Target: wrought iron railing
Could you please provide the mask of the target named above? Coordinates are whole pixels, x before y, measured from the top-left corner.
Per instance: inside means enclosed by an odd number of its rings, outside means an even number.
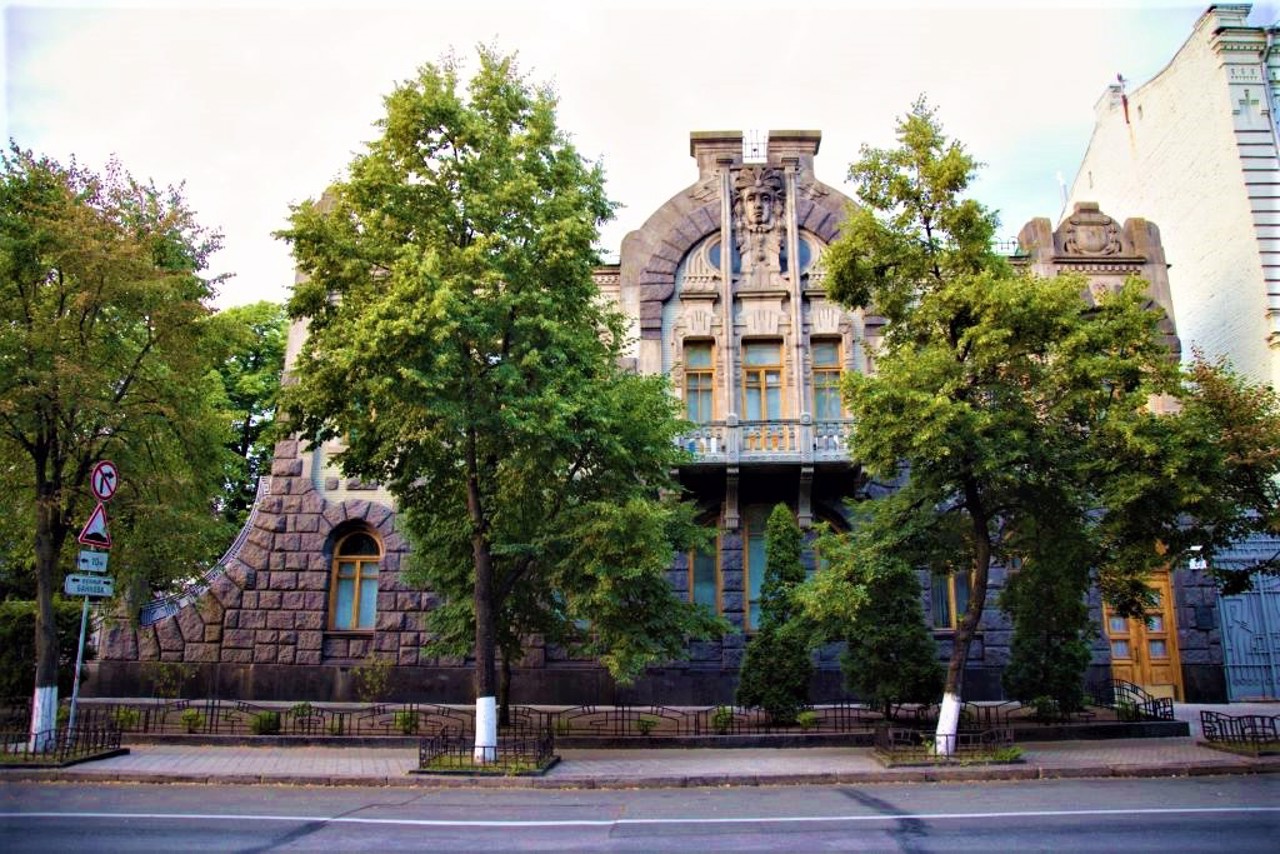
[[[139,621],[142,626],[152,625],[167,617],[177,614],[183,607],[194,602],[209,589],[212,583],[225,572],[228,564],[236,557],[254,526],[262,501],[269,493],[271,477],[265,476],[259,478],[254,501],[249,515],[236,538],[219,560],[198,578],[194,580],[178,592],[152,600],[142,605],[139,614]]]
[[[1086,691],[1095,705],[1111,708],[1120,720],[1137,721],[1175,721],[1172,698],[1156,698],[1136,684],[1123,680],[1115,679],[1091,686]]]
[[[1252,714],[1232,715],[1206,710],[1201,710],[1201,732],[1208,743],[1256,755],[1280,753],[1280,715],[1270,716]]]
[[[488,749],[488,755],[481,764],[476,762],[473,736],[461,733],[443,733],[420,740],[418,771],[453,773],[459,771],[504,774],[538,773],[549,767],[555,759],[555,735],[548,730],[541,733],[499,739],[496,745]]]
[[[33,735],[25,731],[0,731],[0,764],[60,764],[121,749],[121,734],[118,729],[107,726],[78,726],[73,729],[51,730]]]
[[[988,759],[999,758],[998,752],[1013,747],[1014,737],[1012,728],[1004,727],[988,729],[959,730],[955,734],[939,736],[935,733],[914,728],[886,726],[876,728],[875,745],[876,751],[896,761],[952,761],[963,762],[978,758]]]

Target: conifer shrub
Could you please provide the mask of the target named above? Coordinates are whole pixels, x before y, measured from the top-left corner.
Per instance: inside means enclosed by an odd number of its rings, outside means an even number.
[[[863,702],[890,717],[894,705],[904,703],[928,703],[936,701],[942,690],[942,675],[937,646],[925,620],[920,585],[915,569],[898,560],[868,554],[860,557],[859,573],[866,598],[857,618],[849,624],[846,633],[847,648],[841,660],[847,687]]]
[[[772,724],[787,725],[794,723],[799,712],[807,706],[812,663],[810,658],[811,634],[800,620],[799,609],[794,600],[794,591],[806,578],[801,556],[802,536],[793,514],[785,505],[779,504],[772,511],[767,522],[765,539],[766,565],[761,594],[758,630],[748,643],[741,668],[736,700],[740,706],[763,708]]]
[[[1067,716],[1084,707],[1083,679],[1091,658],[1090,644],[1092,629],[1085,596],[1088,584],[1087,562],[1083,557],[1078,564],[1072,558],[1070,550],[1058,548],[1050,555],[1028,558],[1017,572],[1013,573],[1001,597],[1001,604],[1013,619],[1010,660],[1002,675],[1002,682],[1008,695],[1040,711],[1050,699],[1058,716]]]

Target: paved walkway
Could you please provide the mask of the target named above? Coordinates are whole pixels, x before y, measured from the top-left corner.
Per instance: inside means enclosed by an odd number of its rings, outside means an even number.
[[[409,774],[416,764],[416,750],[408,748],[331,747],[263,747],[163,744],[130,745],[128,754],[60,769],[0,769],[0,780],[33,780],[251,784],[575,788],[624,788],[1032,779],[1065,777],[1160,776],[1280,773],[1280,756],[1244,757],[1208,748],[1198,741],[1199,709],[1212,708],[1235,714],[1280,714],[1280,704],[1236,704],[1232,706],[1178,706],[1178,716],[1193,723],[1192,737],[1124,740],[1022,743],[1023,763],[995,766],[883,767],[867,748],[597,750],[561,749],[561,762],[541,777],[486,778]]]

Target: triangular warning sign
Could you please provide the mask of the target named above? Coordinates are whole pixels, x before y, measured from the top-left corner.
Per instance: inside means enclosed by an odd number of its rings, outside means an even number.
[[[99,502],[79,535],[78,540],[79,544],[109,549],[112,543],[107,527],[107,518],[104,504]]]

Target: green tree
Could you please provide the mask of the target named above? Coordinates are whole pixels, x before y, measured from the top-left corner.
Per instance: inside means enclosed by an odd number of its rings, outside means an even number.
[[[112,571],[123,587],[155,579],[153,574],[185,574],[198,568],[204,547],[224,534],[210,509],[219,491],[225,427],[212,405],[214,390],[205,379],[209,363],[201,343],[212,283],[198,275],[219,239],[196,224],[179,191],[136,182],[114,164],[101,177],[74,164],[65,166],[14,147],[4,157],[0,188],[0,399],[0,459],[15,466],[6,471],[6,484],[19,499],[10,508],[28,530],[9,557],[34,575],[37,602],[35,694],[32,735],[53,729],[59,650],[53,607],[70,556],[66,547],[94,506],[86,482],[96,461],[112,457],[123,474],[123,483],[111,505]]]
[[[737,699],[738,705],[763,707],[772,722],[785,725],[793,723],[797,715],[808,703],[812,663],[810,655],[810,630],[802,621],[794,598],[796,589],[805,581],[806,574],[802,561],[802,535],[794,517],[786,505],[780,503],[772,511],[767,521],[765,535],[766,565],[761,590],[759,629],[748,643],[740,671]]]
[[[1023,526],[1026,542],[1011,549],[1023,555],[1021,567],[1012,572],[999,602],[1012,618],[1014,629],[1010,646],[1010,661],[1000,676],[1008,695],[1030,706],[1041,698],[1050,698],[1060,713],[1069,714],[1083,708],[1083,676],[1091,658],[1090,640],[1093,633],[1086,597],[1094,555],[1080,549],[1086,542],[1066,531],[1067,537],[1060,537],[1053,517],[1044,516]]]
[[[1118,613],[1140,614],[1147,603],[1146,576],[1199,542],[1209,551],[1275,521],[1277,460],[1274,454],[1277,418],[1274,401],[1212,366],[1201,363],[1185,376],[1161,342],[1159,309],[1149,308],[1142,281],[1134,280],[1090,306],[1083,298],[1085,283],[1077,277],[1039,279],[1016,272],[990,248],[997,219],[975,201],[961,198],[977,166],[960,144],[945,137],[932,110],[921,100],[899,124],[897,148],[865,149],[850,171],[863,207],[854,209],[829,255],[832,295],[848,306],[871,306],[888,320],[876,376],[849,375],[845,391],[852,421],[851,452],[872,476],[890,482],[906,469],[905,485],[871,505],[875,531],[901,545],[904,556],[936,573],[970,573],[972,594],[957,628],[946,676],[938,733],[939,750],[951,750],[958,717],[965,660],[984,609],[990,566],[1044,552],[1034,537],[1044,519],[1055,519],[1057,542],[1093,559],[1105,597]],[[1025,561],[1023,572],[1055,572],[1057,561]]]
[[[646,663],[680,654],[686,634],[704,635],[717,625],[699,609],[676,599],[664,576],[672,554],[693,536],[692,510],[676,500],[671,471],[681,462],[672,398],[660,379],[631,376],[620,369],[625,324],[605,307],[592,278],[598,224],[612,214],[600,169],[585,162],[557,126],[553,93],[527,83],[511,59],[484,49],[464,95],[454,60],[427,66],[388,96],[380,134],[320,202],[299,205],[285,233],[305,277],[287,306],[293,318],[308,318],[310,333],[283,401],[292,425],[311,441],[343,437],[348,445],[338,459],[345,473],[384,483],[396,497],[415,552],[408,578],[442,594],[445,603],[429,617],[437,649],[466,645],[476,655],[477,759],[491,757],[496,730],[497,650],[512,661],[527,630],[576,641],[620,679],[632,678]]]
[[[261,302],[226,309],[210,318],[210,337],[224,352],[217,361],[216,372],[224,392],[233,435],[230,445],[232,469],[227,474],[227,495],[224,514],[229,521],[240,524],[254,501],[258,479],[269,472],[272,458],[277,399],[284,362],[288,320],[282,303]]]

